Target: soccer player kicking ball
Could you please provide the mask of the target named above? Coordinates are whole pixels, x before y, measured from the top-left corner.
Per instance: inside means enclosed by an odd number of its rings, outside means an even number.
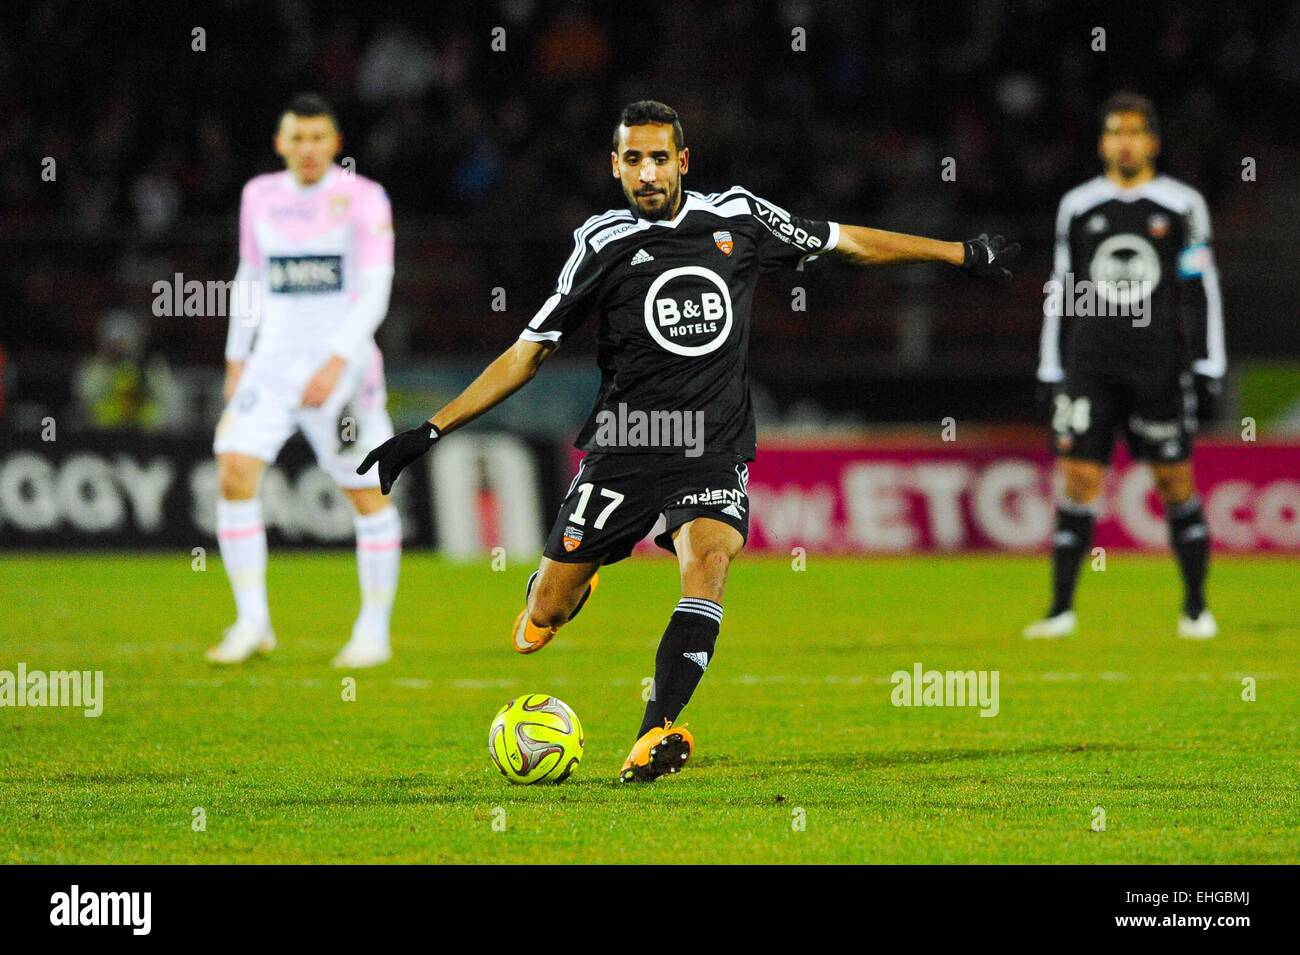
[[[390,659],[389,620],[398,578],[401,538],[398,512],[377,489],[378,481],[355,472],[362,450],[392,436],[381,357],[372,336],[387,312],[393,274],[394,240],[389,202],[381,185],[333,165],[342,143],[337,123],[328,105],[315,95],[297,97],[282,114],[274,145],[287,171],[255,177],[243,189],[240,219],[240,258],[236,290],[257,289],[254,314],[232,312],[226,352],[225,408],[215,435],[220,491],[216,522],[221,554],[234,591],[238,619],[206,656],[215,663],[234,664],[275,647],[264,584],[268,549],[258,495],[260,477],[295,429],[302,429],[320,465],[333,477],[355,510],[356,547],[363,606],[348,641],[333,663],[345,669],[378,665]]]
[[[760,271],[829,253],[865,266],[938,260],[979,275],[1010,279],[1006,265],[1020,248],[985,236],[965,242],[947,242],[797,217],[739,187],[707,195],[682,189],[690,158],[677,113],[662,103],[644,100],[625,107],[614,133],[610,173],[620,182],[627,206],[593,216],[574,232],[574,246],[553,291],[511,348],[495,360],[466,390],[419,427],[403,433],[369,453],[360,471],[378,462],[381,488],[386,492],[400,471],[444,435],[488,410],[530,381],[546,358],[593,312],[598,316],[598,353],[603,382],[594,408],[576,443],[586,454],[566,496],[511,636],[516,651],[529,654],[543,648],[585,603],[601,566],[623,560],[664,515],[666,526],[655,542],[678,557],[682,594],[658,646],[653,690],[636,741],[618,779],[648,782],[682,767],[695,746],[690,732],[675,723],[710,664],[723,615],[723,597],[728,568],[744,546],[748,527],[747,463],[755,457],[756,439],[747,363],[753,293]]]
[[[1064,495],[1058,504],[1052,551],[1053,598],[1047,617],[1024,629],[1025,638],[1060,638],[1076,630],[1073,597],[1080,565],[1091,544],[1096,508],[1117,429],[1122,428],[1133,457],[1150,464],[1186,592],[1176,631],[1183,638],[1208,639],[1217,635],[1217,625],[1203,595],[1211,545],[1190,462],[1192,435],[1197,425],[1196,377],[1207,394],[1217,393],[1226,365],[1222,310],[1217,273],[1210,247],[1210,224],[1205,201],[1194,188],[1154,171],[1160,143],[1154,109],[1147,98],[1126,93],[1113,96],[1103,107],[1099,151],[1106,172],[1067,193],[1059,204],[1052,292],[1046,301],[1038,379],[1055,387],[1052,429]],[[1081,312],[1073,308],[1090,282],[1096,307]]]

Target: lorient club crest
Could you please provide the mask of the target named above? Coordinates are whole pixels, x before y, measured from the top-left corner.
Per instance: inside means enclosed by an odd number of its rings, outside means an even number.
[[[713,236],[716,247],[725,255],[731,255],[734,248],[733,238],[730,232],[725,230],[714,231]]]
[[[563,533],[562,540],[563,545],[566,552],[571,552],[578,548],[583,538],[583,529],[570,525],[566,525]]]

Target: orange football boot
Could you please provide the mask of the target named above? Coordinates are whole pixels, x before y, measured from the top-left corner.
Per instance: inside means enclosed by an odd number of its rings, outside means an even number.
[[[516,651],[522,654],[534,653],[541,649],[558,633],[559,627],[539,627],[533,624],[528,616],[527,607],[516,618],[512,633],[512,643]],[[593,575],[586,591],[567,620],[572,620],[579,612],[598,585],[599,573]],[[536,577],[536,572],[530,578],[528,588],[529,595]]]
[[[638,739],[624,763],[618,778],[619,782],[651,782],[663,775],[679,772],[694,751],[693,735],[684,726],[673,727],[670,721],[666,720],[664,726],[652,728]]]

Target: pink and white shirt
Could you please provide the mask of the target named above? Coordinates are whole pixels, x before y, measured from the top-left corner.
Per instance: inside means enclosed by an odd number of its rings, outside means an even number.
[[[380,184],[332,165],[320,181],[302,187],[288,171],[256,176],[243,189],[240,217],[240,264],[236,279],[237,288],[256,288],[253,297],[239,296],[250,306],[232,311],[226,350],[227,360],[242,361],[254,350],[261,354],[336,354],[350,361],[361,361],[387,311],[394,268],[394,239],[390,203]]]

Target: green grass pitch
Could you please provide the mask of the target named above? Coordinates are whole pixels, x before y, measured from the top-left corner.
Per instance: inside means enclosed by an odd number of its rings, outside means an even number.
[[[1024,642],[1017,632],[1045,604],[1045,558],[810,559],[801,573],[782,560],[743,557],[733,568],[717,656],[685,716],[696,734],[698,751],[685,772],[644,787],[612,783],[637,726],[657,641],[677,596],[675,564],[640,558],[609,568],[593,601],[547,650],[526,658],[512,652],[508,635],[531,563],[499,571],[408,554],[394,624],[396,655],[391,665],[356,674],[356,701],[347,702],[329,660],[347,636],[357,601],[351,554],[273,555],[268,583],[280,648],[271,657],[234,670],[214,669],[200,655],[230,620],[233,608],[219,560],[195,573],[188,556],[11,556],[0,559],[0,669],[102,669],[106,703],[99,719],[68,709],[0,709],[0,861],[19,863],[144,862],[513,862],[1294,863],[1300,860],[1300,702],[1295,561],[1219,558],[1211,569],[1210,593],[1223,636],[1201,644],[1174,636],[1179,585],[1171,559],[1112,554],[1106,572],[1083,571],[1080,634],[1068,641]],[[525,691],[554,693],[577,709],[588,733],[585,760],[572,779],[557,787],[513,787],[501,778],[486,754],[487,725],[502,702]],[[927,669],[998,670],[1001,711],[989,719],[972,709],[892,706],[890,674],[920,662]],[[1257,699],[1242,700],[1246,677],[1254,677]],[[1105,811],[1105,831],[1092,829],[1096,806]],[[193,828],[199,806],[207,828]]]

